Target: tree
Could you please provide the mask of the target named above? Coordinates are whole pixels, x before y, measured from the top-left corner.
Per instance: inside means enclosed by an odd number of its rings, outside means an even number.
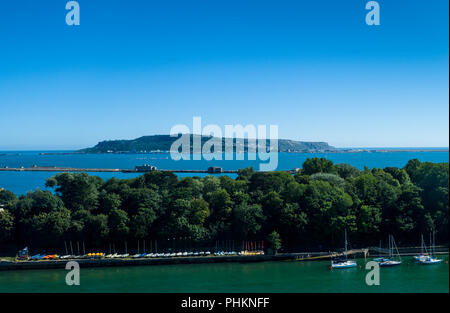
[[[5,242],[10,240],[13,239],[14,219],[14,217],[9,211],[5,210],[0,210],[0,242]]]
[[[245,167],[247,168],[239,169],[238,171],[238,175],[237,180],[249,181],[254,173],[255,173],[255,171],[253,167]]]
[[[191,224],[196,225],[203,225],[208,217],[210,216],[209,203],[202,199],[193,199],[189,202],[191,202],[189,214],[189,220]]]
[[[63,209],[53,211],[48,213],[44,212],[33,216],[30,221],[30,227],[31,233],[35,236],[32,238],[36,241],[44,243],[44,245],[54,245],[61,240],[68,230],[70,226],[71,222],[71,217],[69,209],[61,208]]]
[[[357,222],[357,227],[360,234],[366,241],[370,238],[376,238],[380,231],[380,226],[382,219],[382,210],[378,207],[367,205],[362,205],[359,211]]]
[[[302,168],[303,170],[303,174],[310,175],[317,173],[337,173],[336,169],[333,164],[333,162],[324,158],[308,158],[303,164]]]
[[[150,208],[139,208],[137,214],[133,217],[132,222],[132,227],[134,236],[138,238],[145,238],[150,234],[150,230],[154,221],[155,221],[156,217],[156,215],[154,211]]]
[[[232,202],[230,197],[228,193],[224,189],[220,189],[211,193],[208,200],[209,200],[211,210],[217,218],[224,218],[229,217],[232,211],[233,202]]]
[[[235,232],[237,238],[242,239],[247,238],[251,238],[256,236],[260,230],[265,219],[261,206],[256,204],[250,205],[244,203],[236,207],[233,212],[233,228]]]
[[[346,179],[352,177],[356,177],[360,174],[360,170],[359,170],[355,167],[348,164],[336,164],[335,167],[339,176],[342,178]]]
[[[158,212],[162,198],[160,194],[156,191],[151,189],[145,188],[139,188],[135,189],[131,189],[124,197],[125,197],[122,202],[121,208],[125,211],[131,216],[137,214],[139,208],[143,207],[144,208],[151,208],[157,212]]]
[[[117,240],[118,239],[126,239],[129,233],[129,227],[128,225],[130,220],[127,213],[123,210],[119,209],[115,209],[111,210],[108,217],[108,221],[109,231],[112,238]]]
[[[55,187],[55,191],[61,198],[67,208],[73,211],[81,209],[95,209],[98,204],[98,196],[99,194],[98,189],[102,183],[102,179],[95,176],[91,176],[86,173],[61,173],[49,178],[46,182],[46,187]]]
[[[335,174],[327,173],[323,173],[319,172],[321,173],[316,173],[311,175],[310,178],[312,180],[318,180],[325,181],[329,183],[334,186],[340,187],[344,187],[346,183],[346,181],[342,178]]]
[[[275,231],[273,231],[268,235],[267,240],[268,248],[274,251],[275,255],[277,252],[281,247],[281,238],[279,234]]]
[[[284,202],[280,195],[274,191],[270,191],[263,199],[263,205],[262,203],[264,215],[266,216],[266,229],[272,229],[278,225],[280,220],[282,208],[283,208]]]
[[[99,195],[99,211],[100,213],[109,214],[110,211],[121,208],[121,203],[122,203],[121,199],[119,195],[115,193],[109,193],[105,191],[107,190],[102,190],[100,194]]]
[[[108,217],[104,214],[100,214],[96,215],[89,215],[86,221],[84,230],[86,235],[86,240],[92,245],[99,245],[105,241],[108,237],[109,233],[108,222]]]
[[[298,203],[288,203],[281,209],[279,228],[280,232],[283,236],[283,238],[288,238],[291,242],[295,242],[295,238],[296,239],[304,232],[305,228],[308,224],[308,217],[305,211],[301,210],[301,209]]]
[[[14,193],[10,192],[12,191],[4,190],[0,188],[0,205],[4,205],[8,203],[9,202],[16,201],[17,199],[17,198]]]

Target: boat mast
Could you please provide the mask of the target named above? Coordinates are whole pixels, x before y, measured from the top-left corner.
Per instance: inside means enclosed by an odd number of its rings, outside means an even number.
[[[435,255],[435,233],[433,230],[433,255]]]
[[[391,240],[391,236],[389,233],[388,238],[388,246],[389,254],[389,258],[392,258],[392,249]]]
[[[422,249],[426,250],[425,251],[425,254],[428,254],[428,250],[427,250],[423,236],[422,234]]]
[[[396,250],[397,254],[397,255],[401,262],[401,257],[397,246],[395,242],[393,235],[392,238],[392,243]]]
[[[382,242],[380,239],[379,248],[379,257],[381,257],[381,252],[382,246],[381,248],[382,244]]]
[[[421,255],[423,255],[423,234],[421,234]]]
[[[430,256],[433,256],[432,240],[432,234],[430,231],[430,248],[429,246],[430,252]]]
[[[348,259],[347,250],[347,232],[345,228],[345,253],[346,259]]]

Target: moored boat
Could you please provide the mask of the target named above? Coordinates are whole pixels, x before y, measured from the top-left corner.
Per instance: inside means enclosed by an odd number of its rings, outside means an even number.
[[[397,266],[402,264],[401,258],[393,236],[389,234],[389,258],[384,258],[383,260],[379,261],[378,262],[380,267],[388,267]],[[396,249],[397,253],[397,260],[394,259],[394,248]]]
[[[331,261],[331,268],[334,269],[340,269],[356,267],[357,265],[355,261],[349,260],[348,259],[348,253],[347,244],[348,246],[347,239],[347,233],[345,229],[345,254],[344,252],[345,258],[341,258],[337,259]]]
[[[430,251],[429,255],[422,257],[418,259],[419,264],[425,265],[429,265],[441,263],[442,261],[442,259],[440,259],[436,258],[433,254],[435,253],[435,233],[433,232],[432,236],[430,233]],[[423,242],[423,238],[422,236],[422,240]]]

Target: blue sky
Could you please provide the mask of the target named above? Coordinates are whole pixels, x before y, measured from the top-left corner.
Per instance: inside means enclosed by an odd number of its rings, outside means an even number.
[[[170,0],[160,1],[124,0],[79,0],[82,25],[73,27],[65,25],[65,0],[0,1],[0,150],[31,149],[72,149],[91,146],[103,139],[130,139],[144,135],[168,133],[174,124],[186,124],[192,127],[192,116],[201,116],[204,124],[278,124],[281,138],[311,141],[326,141],[338,147],[448,147],[449,81],[448,0],[412,1],[400,0],[378,1],[381,9],[381,25],[369,27],[365,23],[365,0],[336,1],[262,0]]]

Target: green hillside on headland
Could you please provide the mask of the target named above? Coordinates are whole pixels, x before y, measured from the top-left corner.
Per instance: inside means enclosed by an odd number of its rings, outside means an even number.
[[[180,137],[172,137],[169,135],[153,135],[151,136],[143,136],[136,139],[128,140],[112,140],[102,141],[93,147],[80,150],[77,153],[122,153],[145,152],[166,151],[170,151],[172,144]],[[329,145],[325,142],[310,142],[296,141],[284,139],[278,139],[278,152],[326,152],[335,151],[335,148]],[[214,137],[191,135],[190,136],[191,152],[193,143],[194,136],[201,137],[201,144],[203,144]],[[248,151],[249,147],[253,147],[246,138],[244,141],[244,151]],[[225,151],[225,138],[218,138],[218,140],[222,142],[222,151]],[[270,141],[266,139],[266,148],[270,147]],[[235,141],[233,143],[233,149],[236,145]]]

